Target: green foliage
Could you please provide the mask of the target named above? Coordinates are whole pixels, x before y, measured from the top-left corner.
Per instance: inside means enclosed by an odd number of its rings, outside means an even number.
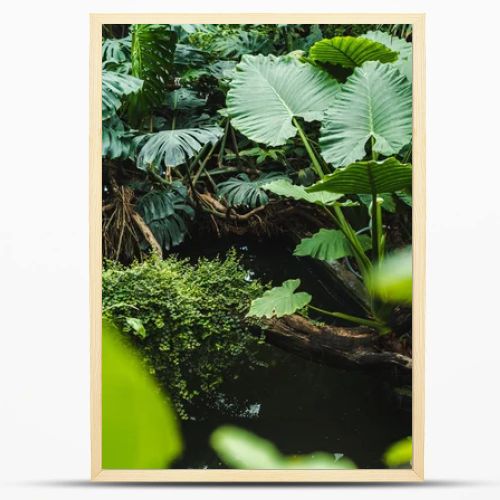
[[[104,39],[102,45],[102,55],[103,67],[107,69],[113,67],[118,68],[130,59],[130,55],[131,41],[129,36],[121,39]]]
[[[322,120],[325,111],[331,104],[339,89],[339,84],[320,69],[308,64],[304,64],[291,57],[259,56],[244,56],[231,83],[226,102],[232,125],[250,139],[271,146],[279,146],[296,135],[297,131],[291,120],[299,116],[307,121]]]
[[[317,205],[318,220],[327,222],[322,230],[299,244],[295,253],[329,261],[348,256],[348,266],[365,280],[372,280],[371,269],[377,269],[397,239],[385,233],[395,227],[404,241],[411,228],[405,203],[411,205],[412,86],[411,82],[412,44],[393,35],[400,32],[407,38],[409,29],[385,24],[378,33],[376,25],[262,25],[172,25],[134,25],[105,28],[105,34],[122,38],[103,39],[103,155],[106,159],[103,192],[105,227],[113,234],[105,235],[105,253],[114,258],[125,253],[112,250],[126,240],[129,258],[143,256],[145,237],[134,209],[141,215],[166,253],[185,239],[196,192],[222,197],[229,208],[240,215],[267,203],[272,195]],[[354,322],[379,328],[395,302],[387,294],[387,304],[374,288],[375,299],[366,309],[367,319],[354,318]],[[123,328],[138,341],[150,342],[152,330],[134,310],[123,315]],[[196,215],[213,210],[199,196]],[[369,207],[367,220],[365,210],[343,210],[361,203]],[[267,224],[267,217],[261,220],[249,214],[250,223]],[[264,315],[278,313],[269,302]],[[346,319],[342,312],[325,312],[331,316]],[[291,299],[305,296],[293,291],[288,291]],[[263,175],[246,175],[261,168]],[[369,229],[372,249],[365,233]]]
[[[407,78],[410,83],[412,82],[412,65],[413,61],[412,50],[412,44],[403,39],[397,37],[397,36],[379,31],[371,31],[363,35],[363,37],[383,44],[390,49],[399,53],[397,60],[394,62],[394,66]]]
[[[339,453],[316,452],[308,455],[301,455],[285,456],[269,441],[259,437],[249,431],[233,426],[226,425],[218,428],[211,436],[210,443],[222,461],[231,468],[242,469],[355,469],[356,467],[354,463]]]
[[[391,65],[378,62],[367,62],[355,70],[345,83],[328,111],[322,124],[320,142],[322,154],[325,160],[337,166],[344,166],[361,159],[366,155],[365,147],[369,139],[374,140],[373,151],[386,156],[396,154],[412,139],[412,92],[411,85],[401,73]]]
[[[312,60],[335,65],[340,65],[346,68],[354,68],[361,65],[367,61],[393,62],[398,59],[398,54],[379,42],[359,37],[344,36],[346,37],[335,37],[331,39],[324,39],[315,43],[310,50],[309,56]]]
[[[113,324],[104,318],[102,326],[102,464],[104,469],[166,469],[182,450],[182,442],[175,415],[166,397],[162,394],[153,378],[148,372],[132,348],[126,344],[124,338]]]
[[[261,175],[258,179],[251,180],[247,174],[243,173],[224,182],[220,183],[217,187],[219,196],[225,199],[231,207],[236,207],[241,206],[251,208],[267,204],[269,200],[267,193],[263,190],[262,186],[277,178],[283,176],[283,174],[277,173],[270,173]]]
[[[292,314],[306,306],[312,299],[311,295],[305,292],[295,292],[301,282],[299,278],[285,281],[281,286],[267,291],[260,297],[252,301],[247,317],[263,317],[270,318],[275,317],[279,318],[288,315]]]
[[[143,86],[143,81],[140,79],[132,76],[111,71],[103,70],[102,75],[102,119],[105,120],[113,116],[121,106],[123,96],[129,95],[138,92]]]
[[[238,31],[227,36],[217,37],[212,45],[212,49],[222,57],[228,59],[237,59],[246,54],[268,54],[272,47],[268,38],[257,31]]]
[[[205,127],[201,128],[195,128],[172,130],[165,130],[157,133],[145,135],[138,138],[138,143],[143,145],[137,158],[137,167],[142,170],[147,170],[150,166],[160,170],[161,166],[168,167],[175,167],[184,164],[196,155],[205,144],[213,144],[217,142],[222,134],[222,130],[218,127]]]
[[[132,75],[144,81],[143,89],[129,100],[129,117],[132,122],[138,124],[158,106],[162,103],[165,97],[168,84],[171,78],[171,73],[177,37],[176,33],[170,29],[170,25],[136,24],[131,27],[132,38],[131,43],[131,69]]]
[[[302,239],[298,246],[294,249],[294,255],[299,256],[309,256],[316,259],[331,262],[344,257],[352,255],[352,248],[347,238],[340,230],[328,229],[323,228],[311,237]],[[364,249],[371,249],[371,242],[369,236],[362,235],[358,237]]]
[[[317,193],[325,191],[333,193],[344,194],[360,194],[385,193],[395,192],[406,189],[411,190],[412,184],[412,166],[409,164],[402,164],[396,158],[391,157],[383,161],[360,161],[353,163],[346,167],[336,169],[334,173],[326,176],[307,190],[311,193]]]
[[[250,322],[243,317],[251,300],[261,294],[263,289],[259,283],[246,281],[246,272],[240,265],[233,252],[224,260],[210,260],[200,259],[194,266],[187,261],[171,257],[163,261],[155,258],[126,267],[111,262],[103,273],[102,281],[103,293],[103,308],[130,337],[139,348],[154,374],[170,395],[181,418],[188,418],[189,404],[201,396],[209,401],[226,374],[240,363],[251,364],[253,359],[252,350],[258,340],[250,331]],[[138,337],[127,323],[126,318],[138,318],[142,323],[147,334],[144,338]]]
[[[342,196],[342,195],[325,190],[319,190],[316,192],[310,192],[302,186],[292,184],[289,180],[284,179],[280,179],[264,185],[263,189],[267,190],[277,195],[294,199],[298,201],[304,201],[321,206],[329,206],[335,204]]]
[[[392,444],[386,451],[383,458],[384,462],[387,466],[392,468],[396,467],[407,466],[411,464],[412,458],[412,437],[408,437],[404,439]]]
[[[165,102],[168,107],[173,111],[181,110],[182,111],[194,110],[204,106],[206,103],[206,98],[200,98],[196,91],[185,88],[181,88],[173,91],[168,94]]]
[[[375,267],[367,278],[368,288],[373,295],[387,302],[411,304],[412,300],[412,255],[411,248],[406,248],[389,255]]]
[[[102,130],[102,156],[112,159],[122,158],[125,159],[133,155],[135,147],[134,148],[133,139],[135,134],[134,131],[127,130],[123,121],[118,116],[114,115],[103,123]]]
[[[175,182],[168,188],[149,192],[138,200],[135,209],[142,217],[153,233],[160,246],[168,251],[173,246],[179,245],[183,241],[188,230],[186,224],[186,220],[194,218],[194,211],[190,204],[186,187],[179,182]]]

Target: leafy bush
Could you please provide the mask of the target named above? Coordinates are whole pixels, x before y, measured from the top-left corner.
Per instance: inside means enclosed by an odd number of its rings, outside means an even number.
[[[109,263],[103,273],[103,305],[104,313],[111,316],[124,332],[130,335],[141,350],[152,371],[171,396],[181,418],[188,418],[189,404],[199,397],[209,399],[230,369],[235,367],[237,363],[252,363],[252,347],[259,341],[250,331],[250,325],[244,317],[251,300],[263,292],[263,288],[259,283],[245,281],[246,272],[241,266],[235,254],[230,252],[224,260],[219,259],[211,260],[201,259],[193,266],[186,260],[171,257],[163,261],[156,258],[127,267],[114,263]],[[136,330],[129,318],[138,319],[144,328]]]

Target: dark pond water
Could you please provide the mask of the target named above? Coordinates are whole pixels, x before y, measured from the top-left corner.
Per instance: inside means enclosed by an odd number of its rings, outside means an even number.
[[[350,458],[361,468],[382,468],[381,456],[390,444],[411,434],[411,414],[408,410],[408,400],[397,395],[402,382],[389,371],[336,368],[316,363],[265,343],[258,348],[258,357],[262,365],[227,374],[216,402],[209,406],[201,405],[194,409],[194,419],[181,423],[185,444],[185,453],[173,466],[179,468],[224,468],[207,443],[211,432],[223,424],[235,424],[274,442],[285,454],[300,454],[322,451],[341,453]],[[343,311],[357,313],[355,306],[346,302],[341,290],[332,289],[331,284],[322,283],[319,271],[302,259],[295,258],[282,242],[253,242],[235,240],[231,242],[241,253],[244,265],[249,269],[249,278],[259,278],[277,285],[289,278],[301,278],[301,289],[312,293],[316,305],[332,308],[343,307]],[[226,243],[200,248],[190,245],[190,256],[203,255],[209,257],[224,253],[230,245]]]

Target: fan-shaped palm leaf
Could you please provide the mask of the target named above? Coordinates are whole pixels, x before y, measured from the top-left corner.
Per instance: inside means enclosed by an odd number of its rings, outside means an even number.
[[[412,135],[412,94],[411,85],[393,65],[370,61],[355,69],[344,85],[326,115],[322,125],[320,143],[322,154],[325,160],[337,166],[347,165],[364,157],[366,143],[371,137],[374,141],[373,150],[385,156],[398,153],[402,147],[410,142]]]
[[[296,136],[297,130],[292,124],[293,117],[301,117],[308,121],[321,120],[326,109],[332,105],[340,87],[338,83],[322,70],[309,64],[304,64],[291,57],[259,56],[244,56],[241,63],[237,66],[237,72],[231,81],[227,99],[228,113],[235,128],[252,140],[272,146],[284,145],[288,138]]]

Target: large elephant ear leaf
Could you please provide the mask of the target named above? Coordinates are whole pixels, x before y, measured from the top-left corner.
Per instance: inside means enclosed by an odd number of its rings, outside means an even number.
[[[160,168],[162,164],[166,167],[174,167],[183,164],[198,153],[205,144],[214,144],[218,141],[222,134],[222,130],[218,127],[206,127],[202,128],[193,128],[187,129],[167,130],[145,136],[139,137],[138,141],[144,143],[137,158],[137,167],[142,170],[146,170],[149,166]]]
[[[315,43],[310,50],[310,59],[317,61],[341,66],[345,68],[354,68],[361,65],[367,61],[393,62],[397,60],[398,54],[382,43],[361,37],[339,36],[329,39],[324,39]]]
[[[117,111],[121,106],[123,96],[135,93],[141,90],[143,84],[142,80],[129,75],[107,70],[103,70],[102,75],[102,120],[106,120],[115,115]]]
[[[327,229],[323,228],[311,237],[302,239],[298,246],[295,249],[294,256],[309,256],[316,259],[331,262],[344,257],[353,255],[349,242],[341,230]],[[371,247],[371,242],[369,236],[362,235],[358,237],[365,251]]]
[[[381,31],[371,31],[361,36],[367,39],[381,43],[391,50],[399,53],[397,60],[392,64],[409,80],[407,81],[412,82],[412,66],[413,62],[412,53],[412,44],[405,40]]]
[[[305,64],[292,57],[258,56],[245,55],[238,66],[234,77],[231,81],[227,99],[228,112],[234,127],[251,140],[271,146],[283,145],[290,138],[296,136],[297,130],[292,123],[292,118],[301,117],[308,121],[319,120],[323,118],[325,110],[333,104],[334,98],[340,88],[339,84],[324,71],[309,64]]]
[[[341,194],[357,194],[390,193],[403,190],[410,190],[412,186],[412,168],[411,164],[402,164],[396,159],[391,157],[383,161],[362,161],[353,163],[346,167],[336,169],[333,173],[326,176],[320,181],[307,189],[311,194],[325,192]]]
[[[294,292],[300,285],[300,279],[284,281],[281,287],[276,287],[265,292],[262,297],[253,300],[249,311],[246,317],[267,317],[265,318],[277,317],[277,318],[292,314],[307,305],[311,301],[312,296],[305,292]]]
[[[365,146],[369,139],[374,140],[373,150],[385,156],[396,154],[412,139],[412,89],[407,79],[392,65],[370,61],[355,69],[344,85],[326,114],[321,129],[320,145],[324,159],[337,167],[347,165],[366,156]]]

